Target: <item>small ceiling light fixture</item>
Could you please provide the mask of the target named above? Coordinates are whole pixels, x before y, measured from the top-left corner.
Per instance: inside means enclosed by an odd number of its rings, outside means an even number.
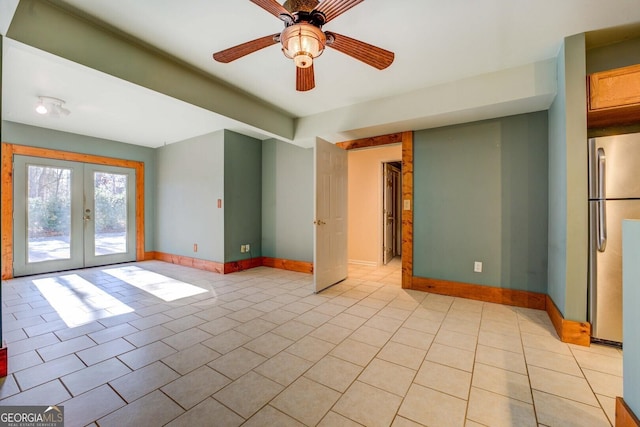
[[[36,112],[43,115],[47,113],[48,111],[48,110],[43,101],[41,97],[36,107]]]
[[[70,110],[64,107],[65,101],[61,99],[52,97],[44,96],[38,96],[39,100],[35,110],[38,113],[42,115],[47,115],[51,117],[58,118],[63,116],[67,116],[70,114]]]

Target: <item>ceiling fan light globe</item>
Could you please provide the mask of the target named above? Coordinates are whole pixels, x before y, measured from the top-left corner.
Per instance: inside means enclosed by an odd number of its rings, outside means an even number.
[[[311,67],[313,59],[321,55],[325,47],[326,41],[326,37],[320,28],[307,23],[299,23],[285,28],[281,35],[281,41],[283,48],[283,52],[287,58],[293,59],[298,67],[303,68]]]

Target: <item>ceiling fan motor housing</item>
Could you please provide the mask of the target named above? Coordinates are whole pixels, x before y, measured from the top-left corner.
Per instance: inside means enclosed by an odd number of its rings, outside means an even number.
[[[288,12],[292,13],[300,11],[304,11],[309,12],[315,9],[320,2],[317,0],[288,0],[284,2],[283,6]]]

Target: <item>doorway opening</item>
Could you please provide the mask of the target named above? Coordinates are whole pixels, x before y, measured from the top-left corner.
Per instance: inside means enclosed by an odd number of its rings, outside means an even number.
[[[401,181],[399,188],[401,207],[398,217],[401,229],[398,237],[401,244],[399,248],[401,252],[398,260],[400,277],[399,282],[403,288],[412,288],[413,272],[413,131],[402,132],[336,143],[340,147],[348,151],[348,261],[350,266],[377,267],[389,267],[394,265],[396,259],[387,265],[383,265],[382,208],[382,169],[381,164],[397,162],[401,164]]]
[[[348,150],[348,264],[372,267],[381,267],[387,265],[393,258],[400,258],[402,251],[402,216],[405,212],[401,209],[402,195],[402,146],[398,143],[381,146]]]
[[[383,238],[382,251],[382,264],[386,265],[397,257],[401,257],[402,253],[402,223],[401,219],[402,213],[401,207],[402,191],[402,165],[400,161],[382,163],[382,234]]]

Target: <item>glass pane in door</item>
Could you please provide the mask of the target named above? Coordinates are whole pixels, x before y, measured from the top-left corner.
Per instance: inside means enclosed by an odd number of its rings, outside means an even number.
[[[128,175],[124,174],[101,172],[94,172],[94,203],[95,245],[94,256],[100,256],[127,252],[127,225],[128,200],[127,195],[128,181]],[[91,213],[85,211],[85,217]]]
[[[71,180],[72,176],[71,169],[36,165],[27,165],[27,259],[29,263],[67,259],[71,259]]]

